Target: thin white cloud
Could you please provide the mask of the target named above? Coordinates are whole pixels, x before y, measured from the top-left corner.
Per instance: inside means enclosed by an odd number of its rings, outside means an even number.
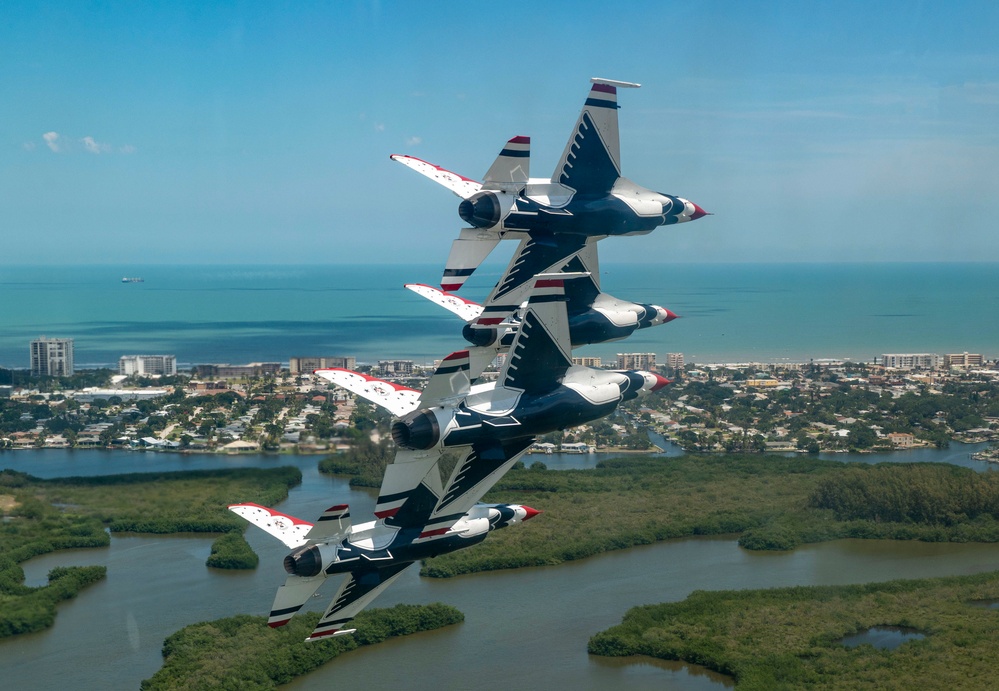
[[[60,136],[57,132],[51,131],[42,135],[42,137],[48,147],[54,152],[58,153],[62,150],[59,141]]]
[[[416,136],[412,136],[406,139],[406,146],[416,146],[422,143],[422,137]]]
[[[86,151],[93,154],[99,154],[110,151],[110,145],[102,142],[97,142],[92,136],[85,136],[80,140],[82,143]]]
[[[381,132],[385,131],[386,127],[384,123],[376,123],[373,127],[376,132]]]
[[[85,136],[79,139],[68,138],[54,131],[43,133],[42,138],[48,148],[55,153],[69,153],[80,150],[81,145],[84,151],[96,155],[116,152],[127,155],[133,154],[137,151],[136,147],[130,144],[115,146],[107,142],[98,141],[93,136]],[[26,142],[23,147],[28,151],[35,150],[35,142]]]

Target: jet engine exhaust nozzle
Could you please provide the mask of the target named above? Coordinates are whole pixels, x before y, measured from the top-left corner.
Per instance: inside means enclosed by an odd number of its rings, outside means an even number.
[[[494,226],[500,221],[500,205],[496,195],[490,192],[480,192],[461,202],[458,210],[460,218],[470,225],[477,228],[489,228]]]
[[[433,448],[440,439],[440,427],[434,414],[428,410],[418,410],[410,413],[393,423],[391,430],[393,440],[398,446],[414,450],[427,450]]]
[[[322,570],[322,557],[317,546],[312,546],[305,549],[293,552],[285,557],[284,562],[284,568],[288,574],[302,577],[310,577],[317,576]]]
[[[491,345],[496,342],[498,334],[497,329],[479,328],[473,328],[470,324],[466,324],[462,330],[463,337],[470,343],[476,346],[483,347]]]

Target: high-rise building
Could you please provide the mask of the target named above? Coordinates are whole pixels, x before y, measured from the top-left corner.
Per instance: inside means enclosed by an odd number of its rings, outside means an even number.
[[[574,356],[572,359],[572,363],[579,366],[599,368],[603,365],[600,357],[590,356]]]
[[[651,371],[656,369],[656,357],[655,353],[617,353],[617,368],[625,370],[646,370]]]
[[[177,374],[176,357],[172,355],[130,355],[121,357],[119,361],[119,374],[126,376],[136,375],[140,376],[157,375],[172,376]]]
[[[685,363],[683,353],[667,353],[666,358],[666,367],[677,370],[683,369]]]
[[[43,336],[30,342],[30,366],[32,376],[67,376],[72,375],[74,368],[74,339],[47,338]]]

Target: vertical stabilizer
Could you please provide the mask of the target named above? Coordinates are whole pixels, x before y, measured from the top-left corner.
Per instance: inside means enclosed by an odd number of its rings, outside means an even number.
[[[589,194],[607,194],[619,176],[621,171],[617,95],[617,87],[638,87],[636,84],[594,78],[592,86],[579,117],[553,175],[552,180],[578,193]]]
[[[571,363],[571,344],[565,300],[564,284],[562,279],[538,278],[528,302],[520,328],[511,346],[499,378],[500,385],[533,394],[541,394],[552,390],[558,386]]]

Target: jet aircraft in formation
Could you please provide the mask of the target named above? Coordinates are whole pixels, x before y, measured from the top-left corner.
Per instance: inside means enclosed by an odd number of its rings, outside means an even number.
[[[541,512],[519,504],[481,504],[480,499],[542,434],[582,425],[611,414],[621,402],[661,389],[670,382],[654,372],[605,370],[572,365],[571,347],[625,338],[636,330],[669,322],[677,316],[662,306],[620,300],[600,291],[596,241],[607,236],[644,234],[659,226],[694,220],[707,214],[693,202],[641,188],[620,175],[616,89],[637,84],[596,79],[551,181],[529,178],[529,138],[511,138],[481,184],[410,156],[392,156],[462,196],[458,214],[470,225],[453,245],[440,290],[423,284],[407,284],[408,288],[455,313],[466,323],[461,333],[471,345],[444,358],[421,391],[345,369],[318,369],[315,374],[390,411],[397,418],[390,429],[398,452],[386,468],[372,520],[353,525],[347,505],[332,506],[313,524],[256,504],[235,504],[228,508],[280,540],[293,551],[283,560],[288,579],[277,591],[268,622],[273,628],[286,624],[331,576],[347,574],[308,641],[349,633],[348,622],[414,562],[482,542],[492,530],[524,522]],[[495,246],[503,237],[519,240],[518,248],[501,278],[482,305],[453,294]],[[506,355],[496,381],[481,383],[478,378],[499,352]]]
[[[639,88],[635,83],[593,78],[592,87],[551,179],[530,178],[530,137],[518,136],[509,140],[480,183],[415,157],[395,154],[390,158],[430,178],[463,199],[458,208],[459,217],[472,227],[463,229],[453,245],[441,285],[444,291],[457,291],[503,237],[529,237],[539,244],[552,245],[562,236],[577,236],[577,241],[613,236],[646,234],[658,227],[695,220],[709,214],[697,205],[683,198],[646,189],[621,175],[617,88]]]

